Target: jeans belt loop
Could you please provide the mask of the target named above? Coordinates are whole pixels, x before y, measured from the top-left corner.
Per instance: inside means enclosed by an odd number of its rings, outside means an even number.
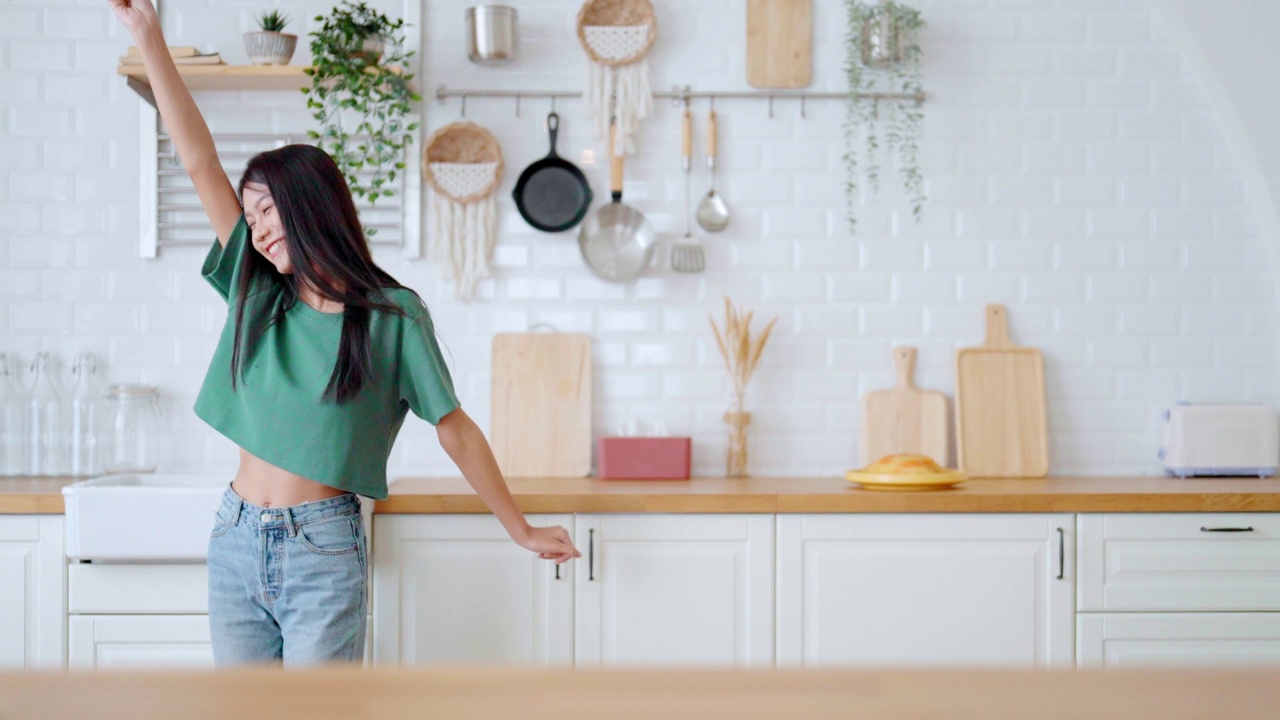
[[[231,511],[230,524],[232,526],[238,525],[243,507],[243,500],[236,496],[233,501],[234,505]]]
[[[297,526],[295,522],[291,508],[285,506],[282,511],[288,537],[292,538],[296,536],[297,532]]]

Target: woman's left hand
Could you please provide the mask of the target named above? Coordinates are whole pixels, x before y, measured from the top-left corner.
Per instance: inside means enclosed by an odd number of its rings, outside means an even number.
[[[530,527],[525,537],[516,541],[523,547],[531,551],[538,553],[540,558],[554,560],[556,564],[561,564],[573,558],[581,557],[581,553],[574,547],[565,528],[558,526],[551,527]]]

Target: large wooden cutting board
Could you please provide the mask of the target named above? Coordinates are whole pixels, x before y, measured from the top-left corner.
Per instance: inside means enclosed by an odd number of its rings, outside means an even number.
[[[813,25],[811,0],[748,0],[747,35],[747,80],[751,86],[761,88],[805,88],[812,82],[812,43]]]
[[[956,356],[956,411],[958,466],[972,477],[1045,477],[1048,473],[1048,450],[1043,356],[1038,349],[1015,346],[1010,339],[1006,308],[1000,304],[986,307],[986,336],[983,346],[959,349]]]
[[[592,375],[590,339],[588,335],[567,333],[503,333],[495,336],[492,345],[491,410],[491,445],[503,474],[512,477],[585,477],[590,473],[592,429]]]
[[[893,349],[893,358],[897,376],[897,385],[892,389],[867,393],[862,399],[862,461],[864,465],[871,463],[886,455],[902,453],[924,454],[945,467],[950,462],[949,413],[947,397],[942,392],[922,390],[915,385],[913,379],[917,350],[913,347],[898,347]]]

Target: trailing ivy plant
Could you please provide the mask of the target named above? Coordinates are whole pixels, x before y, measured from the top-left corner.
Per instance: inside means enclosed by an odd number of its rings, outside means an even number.
[[[919,11],[891,0],[876,4],[853,0],[845,0],[847,15],[845,69],[849,92],[844,127],[846,147],[844,157],[846,176],[846,214],[851,233],[856,230],[855,209],[860,190],[859,176],[865,176],[870,191],[878,193],[880,185],[879,169],[880,139],[876,126],[880,113],[880,103],[867,95],[876,92],[923,94],[920,65],[922,52],[918,43],[919,31],[926,26]],[[919,140],[923,112],[921,104],[910,100],[885,101],[887,112],[885,146],[889,153],[897,155],[899,176],[911,204],[913,216],[918,223],[921,219],[925,199],[919,158],[920,146]],[[875,28],[883,23],[891,28],[888,47],[877,57],[869,43]],[[860,164],[858,141],[860,132],[865,140]]]
[[[375,203],[378,198],[395,195],[388,185],[406,167],[402,150],[410,144],[418,123],[406,123],[412,103],[422,99],[408,86],[412,77],[405,62],[415,53],[404,49],[403,19],[392,20],[364,3],[345,0],[327,15],[314,18],[323,24],[310,34],[313,67],[306,70],[313,83],[302,91],[307,95],[307,105],[321,129],[308,132],[320,147],[333,157],[346,178],[353,194]],[[366,46],[367,39],[383,47],[381,53]],[[371,172],[367,182],[359,175]]]

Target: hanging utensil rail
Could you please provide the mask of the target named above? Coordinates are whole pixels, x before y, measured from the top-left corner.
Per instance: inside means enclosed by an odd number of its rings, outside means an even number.
[[[801,117],[805,117],[805,103],[809,100],[848,100],[849,92],[800,92],[722,91],[694,91],[686,87],[679,90],[653,92],[654,99],[671,99],[675,105],[694,99],[708,99],[713,102],[718,99],[746,99],[767,101],[769,105],[769,116],[773,117],[774,100],[800,100]],[[468,98],[502,98],[515,100],[516,115],[519,116],[521,101],[525,99],[545,99],[553,102],[562,99],[580,99],[583,93],[574,91],[550,91],[451,89],[439,84],[435,94],[437,101],[443,103],[452,98],[461,98],[461,112],[464,117]],[[871,92],[858,94],[859,97],[870,99],[876,102],[878,107],[879,101],[912,101],[924,103],[925,93]]]

